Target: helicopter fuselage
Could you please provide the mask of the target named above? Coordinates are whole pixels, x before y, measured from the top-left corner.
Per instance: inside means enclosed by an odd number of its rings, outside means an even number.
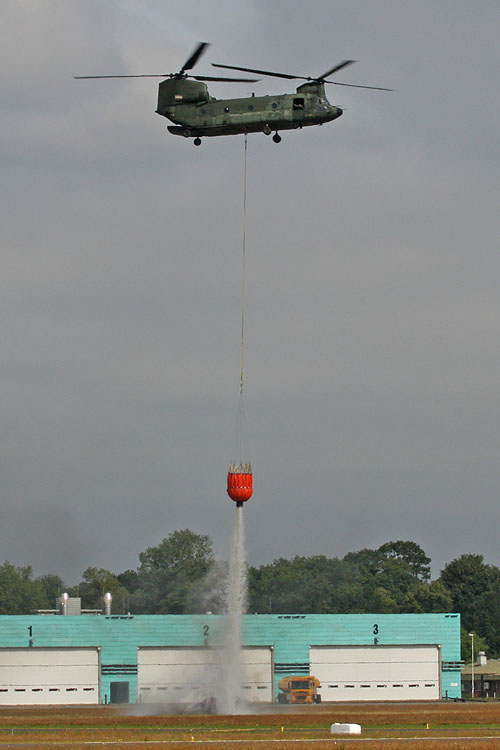
[[[156,112],[174,123],[166,128],[170,133],[194,139],[195,146],[201,145],[201,138],[261,132],[270,135],[274,130],[273,141],[278,143],[282,140],[278,131],[296,129],[326,123],[338,118],[344,113],[340,107],[330,104],[325,93],[325,83],[365,89],[392,90],[379,87],[337,82],[328,78],[333,74],[352,64],[355,60],[343,60],[316,78],[253,68],[212,63],[213,67],[251,74],[305,82],[297,88],[294,94],[288,93],[255,97],[255,93],[249,97],[226,99],[217,99],[210,96],[206,82],[222,82],[255,83],[261,78],[192,75],[191,71],[209,46],[208,42],[199,42],[191,54],[177,73],[74,76],[79,79],[140,78],[162,78],[158,91],[158,102]]]
[[[342,115],[342,109],[329,103],[326,96],[323,82],[308,82],[298,87],[294,94],[271,95],[219,100],[210,96],[206,84],[181,78],[164,80],[159,86],[158,106],[156,112],[175,124],[167,128],[172,134],[196,138],[258,132],[269,134],[273,131],[287,130],[322,124],[336,119]]]

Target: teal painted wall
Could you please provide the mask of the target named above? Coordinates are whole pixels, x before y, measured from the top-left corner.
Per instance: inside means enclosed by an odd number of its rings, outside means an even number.
[[[460,618],[458,614],[408,614],[396,615],[384,614],[312,615],[246,615],[244,619],[244,646],[273,646],[277,682],[281,676],[293,672],[308,672],[310,645],[373,645],[375,637],[380,645],[422,644],[441,645],[443,696],[460,697]],[[100,646],[102,670],[101,700],[110,699],[110,682],[123,680],[130,682],[130,702],[137,701],[137,650],[139,646],[216,646],[221,624],[221,617],[216,615],[55,616],[4,616],[0,617],[0,647],[29,647],[31,626],[33,647]]]

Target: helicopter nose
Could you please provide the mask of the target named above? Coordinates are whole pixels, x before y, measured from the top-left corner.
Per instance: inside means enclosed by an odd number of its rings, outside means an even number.
[[[340,107],[336,107],[336,117],[340,117],[343,113],[343,111]]]

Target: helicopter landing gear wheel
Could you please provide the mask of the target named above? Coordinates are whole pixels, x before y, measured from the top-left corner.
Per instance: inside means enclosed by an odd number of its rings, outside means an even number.
[[[267,124],[263,127],[263,133],[268,136],[271,135],[272,129],[271,131],[271,127]]]
[[[189,129],[185,129],[182,131],[182,135],[186,138],[189,138],[191,135],[191,131]]]
[[[201,144],[201,139],[198,137],[194,139],[194,145],[196,146],[200,146]]]
[[[273,141],[276,143],[280,143],[281,141],[282,140],[280,135],[276,132],[273,137]]]

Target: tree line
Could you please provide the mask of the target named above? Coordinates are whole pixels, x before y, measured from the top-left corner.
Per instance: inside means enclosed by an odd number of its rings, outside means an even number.
[[[500,569],[484,562],[483,555],[466,553],[446,564],[436,580],[431,580],[430,559],[416,542],[408,541],[390,541],[375,549],[365,549],[349,553],[342,558],[321,555],[276,559],[272,563],[248,569],[248,612],[261,614],[354,613],[414,613],[457,612],[461,614],[462,634],[462,658],[470,660],[471,640],[467,634],[475,632],[475,650],[485,649],[490,657],[500,657]],[[113,613],[172,614],[222,612],[224,607],[224,586],[227,563],[216,560],[211,538],[186,529],[173,532],[158,544],[140,553],[138,568],[115,574],[103,568],[89,567],[83,572],[81,583],[69,588],[58,574],[34,576],[31,566],[19,567],[7,562],[0,566],[0,614],[28,614],[38,609],[54,608],[56,598],[64,591],[81,598],[83,609],[102,609],[102,596],[108,591],[113,595]]]

